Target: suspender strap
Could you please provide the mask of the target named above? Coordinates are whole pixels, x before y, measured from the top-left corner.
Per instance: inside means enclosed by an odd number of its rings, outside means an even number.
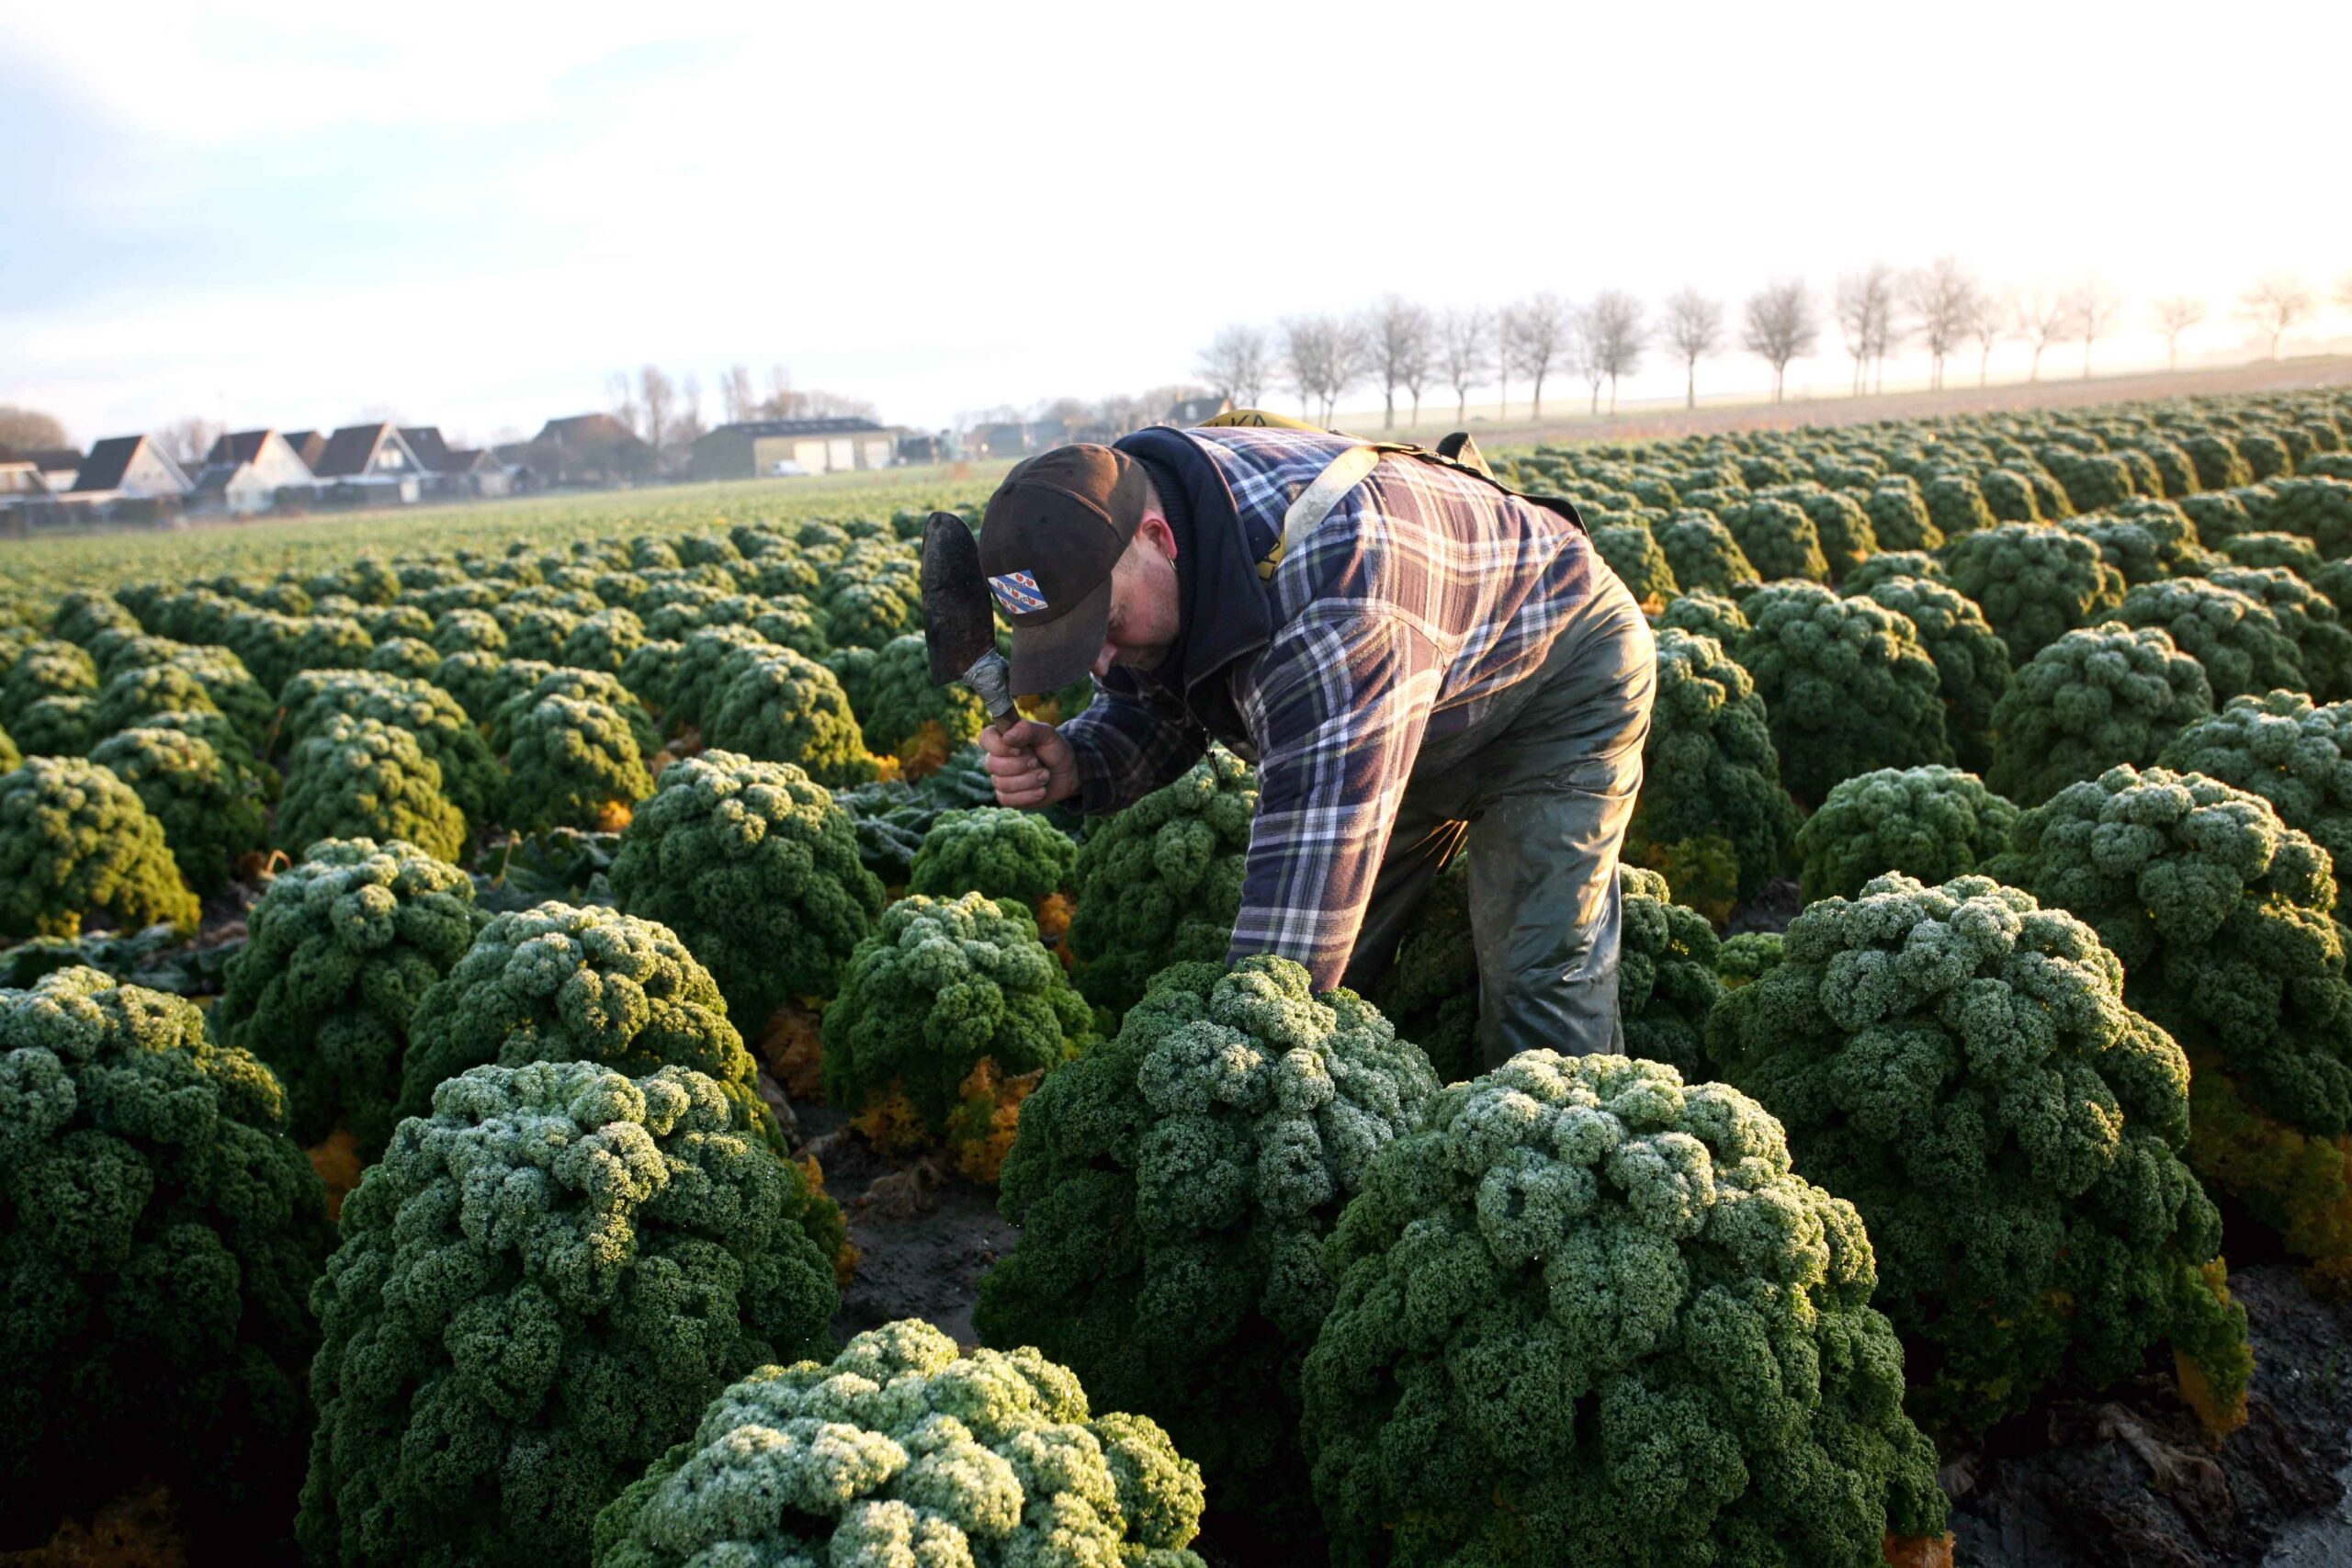
[[[1350,447],[1331,461],[1306,489],[1302,491],[1286,510],[1283,528],[1283,552],[1297,546],[1322,523],[1346,494],[1372,472],[1382,456],[1379,446],[1367,445]]]

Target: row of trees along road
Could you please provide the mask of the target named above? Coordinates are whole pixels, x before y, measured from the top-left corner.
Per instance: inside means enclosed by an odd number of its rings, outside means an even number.
[[[1501,308],[1430,308],[1393,294],[1355,314],[1314,313],[1286,318],[1275,328],[1227,325],[1201,354],[1196,370],[1213,389],[1240,406],[1256,406],[1272,389],[1295,394],[1304,415],[1329,423],[1341,396],[1376,385],[1384,393],[1384,425],[1394,427],[1400,395],[1418,425],[1424,397],[1452,392],[1463,420],[1472,389],[1494,386],[1506,410],[1514,380],[1527,383],[1533,417],[1542,418],[1546,384],[1566,375],[1589,389],[1590,412],[1615,412],[1619,381],[1638,372],[1648,351],[1662,353],[1685,371],[1686,407],[1696,407],[1696,366],[1734,348],[1756,355],[1770,369],[1772,400],[1782,400],[1787,365],[1818,351],[1826,324],[1821,302],[1802,280],[1783,278],[1750,293],[1733,321],[1724,303],[1692,288],[1669,294],[1655,310],[1624,290],[1604,290],[1581,303],[1542,292]],[[1950,363],[1973,352],[1980,387],[1987,382],[1992,352],[2006,342],[2030,348],[2030,378],[2038,382],[2045,352],[2063,344],[2082,345],[2081,375],[2091,375],[2095,346],[2121,323],[2125,300],[2110,284],[2093,276],[2068,288],[1993,288],[1949,255],[1912,270],[1877,264],[1838,278],[1826,309],[1851,362],[1853,396],[1883,391],[1885,359],[1895,348],[1915,347],[1928,355],[1930,389],[1941,389]],[[2239,295],[2233,315],[2267,339],[2273,359],[2284,334],[2317,313],[2318,296],[2291,276],[2274,274]],[[2207,319],[2206,301],[2185,294],[2153,301],[2149,319],[2167,342],[2167,368],[2177,367],[2179,337]],[[2352,276],[2335,290],[2336,303],[2352,311]]]

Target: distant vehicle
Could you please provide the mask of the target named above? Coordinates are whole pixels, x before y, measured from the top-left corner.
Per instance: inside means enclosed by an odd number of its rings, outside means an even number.
[[[799,462],[790,459],[777,459],[771,463],[768,470],[771,477],[805,477],[811,471]]]

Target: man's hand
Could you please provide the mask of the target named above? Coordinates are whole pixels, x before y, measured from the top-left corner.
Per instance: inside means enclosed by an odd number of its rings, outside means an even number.
[[[1022,719],[1006,731],[984,727],[978,739],[1001,806],[1040,809],[1076,794],[1080,786],[1072,746],[1056,728],[1034,720]]]

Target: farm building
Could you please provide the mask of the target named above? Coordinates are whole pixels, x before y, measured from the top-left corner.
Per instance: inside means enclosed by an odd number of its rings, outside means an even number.
[[[12,461],[30,464],[39,474],[43,488],[51,494],[62,494],[73,489],[83,462],[83,455],[74,448],[36,448],[16,450],[6,455]]]
[[[791,464],[808,474],[888,468],[896,461],[898,439],[889,429],[869,420],[849,417],[747,421],[720,426],[700,438],[694,446],[689,473],[697,480],[763,477],[794,470],[777,465]]]
[[[610,413],[592,413],[548,420],[532,441],[498,446],[494,456],[510,469],[512,488],[525,490],[553,486],[597,486],[640,482],[653,475],[656,456],[652,448],[623,422]]]
[[[306,466],[314,469],[325,448],[326,437],[316,430],[304,430],[283,433],[283,439]]]
[[[193,483],[190,505],[245,515],[277,504],[282,491],[292,490],[306,498],[316,483],[312,471],[284,437],[274,430],[262,429],[224,434],[214,443]]]

